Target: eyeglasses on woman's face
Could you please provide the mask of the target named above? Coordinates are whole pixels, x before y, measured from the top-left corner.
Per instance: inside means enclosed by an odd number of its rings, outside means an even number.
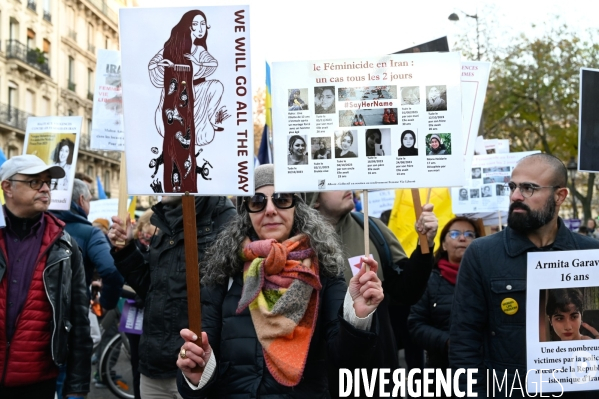
[[[254,196],[244,199],[244,202],[246,210],[251,213],[255,213],[263,211],[266,207],[269,197],[262,193],[256,193]],[[279,209],[288,209],[294,207],[296,203],[296,195],[289,193],[274,193],[271,198],[274,206]]]
[[[464,232],[457,230],[449,230],[448,235],[451,239],[456,240],[460,238],[462,236],[467,240],[473,240],[477,237],[476,236],[475,232],[471,231],[464,231]]]

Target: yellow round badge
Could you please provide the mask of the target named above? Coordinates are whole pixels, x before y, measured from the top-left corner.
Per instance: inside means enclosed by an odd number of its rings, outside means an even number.
[[[501,305],[502,311],[508,315],[514,315],[518,310],[518,304],[516,300],[512,298],[504,298],[501,303]]]

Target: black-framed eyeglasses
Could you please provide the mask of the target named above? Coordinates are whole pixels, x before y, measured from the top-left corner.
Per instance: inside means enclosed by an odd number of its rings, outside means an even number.
[[[6,179],[9,181],[14,182],[18,182],[29,183],[30,187],[35,190],[40,190],[45,183],[50,189],[51,190],[55,190],[57,186],[57,180],[46,180],[36,179],[28,180]]]
[[[447,233],[450,238],[455,240],[462,236],[467,240],[473,240],[477,237],[476,236],[475,232],[469,230],[464,232],[457,230],[451,230]]]
[[[540,186],[530,183],[521,183],[517,184],[513,182],[510,182],[505,185],[506,188],[510,190],[510,196],[515,192],[516,188],[518,188],[523,197],[529,198],[538,190],[546,188],[551,188],[555,190],[562,187],[558,186]]]
[[[251,213],[255,213],[260,212],[265,209],[269,197],[262,193],[256,193],[254,196],[248,197],[244,199],[244,202],[246,210]],[[275,207],[279,209],[288,209],[294,207],[296,204],[296,197],[294,194],[286,193],[275,193],[270,197]]]

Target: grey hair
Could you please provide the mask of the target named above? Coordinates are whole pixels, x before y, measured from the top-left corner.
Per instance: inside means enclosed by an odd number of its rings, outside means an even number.
[[[256,237],[249,215],[245,207],[241,206],[237,215],[227,224],[207,251],[204,259],[200,262],[202,279],[202,284],[212,285],[225,283],[228,279],[243,270],[243,263],[240,257],[243,242],[246,237]],[[318,258],[320,272],[322,276],[331,277],[340,275],[343,263],[342,248],[339,239],[332,226],[322,218],[316,210],[310,208],[303,201],[298,201],[295,207],[294,219],[292,234],[304,233],[308,236],[310,245],[315,252]]]
[[[78,204],[79,204],[79,199],[82,194],[86,199],[91,197],[91,194],[89,188],[86,183],[79,179],[75,178],[74,181],[72,196],[72,201]]]

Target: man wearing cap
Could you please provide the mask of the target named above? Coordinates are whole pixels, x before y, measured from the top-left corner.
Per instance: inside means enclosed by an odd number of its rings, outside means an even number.
[[[184,341],[179,334],[180,330],[188,327],[186,270],[181,195],[176,196],[163,196],[161,202],[151,208],[154,212],[151,218],[151,224],[159,228],[158,232],[150,241],[149,255],[146,260],[133,241],[132,229],[128,220],[126,230],[122,228],[121,219],[115,216],[108,236],[114,248],[112,253],[117,267],[127,282],[144,301],[144,309],[143,332],[140,339],[139,348],[140,394],[143,399],[174,398],[181,398],[177,390],[176,382],[177,368],[177,355]],[[195,196],[198,258],[201,263],[207,249],[227,222],[236,213],[233,204],[225,197],[205,197]]]
[[[0,326],[0,397],[4,399],[13,398],[30,398],[53,399],[60,365],[68,364],[64,388],[67,397],[83,397],[89,390],[92,346],[88,316],[89,303],[82,260],[77,244],[64,230],[64,224],[47,211],[51,201],[51,190],[55,180],[66,176],[61,166],[50,166],[34,155],[24,155],[11,158],[0,167],[0,178],[5,200],[4,210],[7,228],[0,230],[0,320],[4,321]]]

